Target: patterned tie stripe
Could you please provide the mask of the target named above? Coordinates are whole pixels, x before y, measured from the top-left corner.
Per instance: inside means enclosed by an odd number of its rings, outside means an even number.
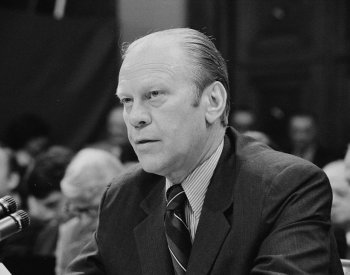
[[[190,234],[187,226],[185,220],[184,210],[187,199],[186,195],[180,184],[172,186],[167,193],[168,200],[166,212],[165,217],[165,230],[168,243],[169,252],[170,252],[173,263],[175,274],[185,274],[191,249],[191,243]]]

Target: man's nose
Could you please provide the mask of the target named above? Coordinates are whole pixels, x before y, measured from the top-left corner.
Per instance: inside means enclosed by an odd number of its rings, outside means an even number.
[[[146,107],[141,104],[143,103],[134,102],[134,103],[128,115],[129,119],[129,123],[134,127],[137,128],[141,128],[151,123],[151,117],[149,113],[149,111]]]

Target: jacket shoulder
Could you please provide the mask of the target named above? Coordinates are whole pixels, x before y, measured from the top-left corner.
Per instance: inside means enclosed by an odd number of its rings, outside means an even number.
[[[280,174],[281,172],[286,171],[290,169],[294,171],[307,171],[311,173],[323,173],[322,169],[318,167],[312,163],[308,161],[293,155],[279,151],[275,150],[264,144],[244,135],[237,136],[236,147],[236,158],[238,163],[243,167],[249,168],[249,171],[257,173],[261,173],[265,175],[271,174],[271,176]]]
[[[123,173],[118,177],[112,180],[110,184],[108,185],[101,202],[101,207],[104,208],[109,206],[115,202],[128,204],[132,201],[139,201],[143,200],[152,189],[155,185],[161,183],[162,177],[157,175],[148,173],[143,170],[140,164],[136,164],[131,166]]]
[[[290,154],[275,150],[266,145],[251,138],[232,131],[229,135],[231,150],[235,155],[235,167],[237,179],[236,182],[237,187],[246,188],[244,185],[248,185],[251,190],[259,190],[258,193],[265,193],[272,189],[282,189],[284,193],[293,192],[310,181],[319,183],[321,189],[330,191],[330,185],[327,177],[321,168],[308,161]]]

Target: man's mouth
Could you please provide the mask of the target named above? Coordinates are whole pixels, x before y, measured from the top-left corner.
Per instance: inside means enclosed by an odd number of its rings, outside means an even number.
[[[135,143],[137,145],[151,143],[156,142],[159,140],[145,139],[139,139],[141,140],[136,140]]]

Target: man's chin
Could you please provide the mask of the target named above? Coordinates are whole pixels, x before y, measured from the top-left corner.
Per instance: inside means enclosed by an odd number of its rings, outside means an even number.
[[[145,172],[159,175],[162,175],[161,170],[156,168],[156,167],[148,165],[143,165],[141,164],[142,167]]]
[[[150,173],[159,175],[163,175],[162,171],[164,170],[164,167],[156,161],[153,159],[143,159],[139,157],[139,161],[144,171]]]

